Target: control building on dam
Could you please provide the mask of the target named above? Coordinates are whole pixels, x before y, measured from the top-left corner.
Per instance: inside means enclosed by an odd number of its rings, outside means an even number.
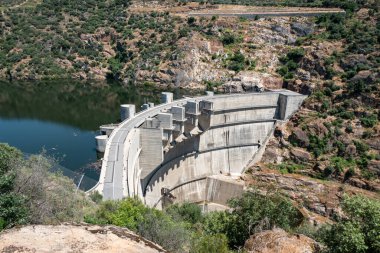
[[[122,124],[101,127],[102,135],[97,137],[97,149],[104,154],[99,182],[90,191],[99,191],[105,199],[120,199],[130,196],[139,196],[147,206],[161,208],[168,203],[183,202],[205,203],[216,206],[225,204],[227,200],[242,191],[243,186],[235,183],[233,178],[242,174],[248,168],[260,159],[266,144],[272,135],[277,124],[282,124],[296,112],[306,96],[287,90],[275,90],[266,92],[222,95],[214,95],[210,92],[206,96],[180,99],[173,101],[173,94],[165,92],[161,94],[163,103],[157,106],[150,104],[143,105],[144,110],[136,114],[134,105],[121,105]]]

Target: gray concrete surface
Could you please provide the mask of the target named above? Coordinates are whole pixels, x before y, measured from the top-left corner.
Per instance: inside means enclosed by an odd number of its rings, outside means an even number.
[[[176,195],[174,199],[197,202],[206,201],[214,202],[218,206],[229,197],[220,190],[224,183],[215,183],[219,187],[211,187],[211,192],[206,193],[206,179],[216,175],[233,176],[239,176],[251,164],[257,161],[262,153],[269,138],[272,134],[276,124],[286,121],[299,107],[306,96],[286,90],[276,90],[271,92],[221,95],[187,98],[170,102],[170,95],[163,93],[163,104],[147,109],[124,121],[115,129],[109,137],[105,151],[99,183],[91,191],[96,190],[103,194],[105,199],[119,199],[129,196],[139,196],[147,205],[161,208],[162,193],[171,189],[176,188],[170,194]],[[220,197],[216,191],[222,193]],[[179,123],[184,124],[178,128]]]

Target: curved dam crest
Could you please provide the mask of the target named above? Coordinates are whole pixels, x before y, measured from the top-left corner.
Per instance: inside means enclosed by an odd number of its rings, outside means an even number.
[[[121,124],[100,127],[104,135],[97,137],[97,146],[104,154],[99,182],[91,191],[99,191],[105,199],[121,199],[125,197],[139,196],[148,206],[159,208],[171,203],[182,202],[206,203],[210,210],[222,208],[226,201],[242,192],[243,184],[233,180],[259,160],[269,139],[272,135],[277,124],[283,124],[296,112],[306,96],[287,90],[273,90],[257,93],[218,95],[209,94],[202,97],[186,98],[174,101],[171,93],[162,93],[162,105],[147,104],[143,106],[144,110],[135,115],[135,105],[121,105],[121,116],[124,120]]]

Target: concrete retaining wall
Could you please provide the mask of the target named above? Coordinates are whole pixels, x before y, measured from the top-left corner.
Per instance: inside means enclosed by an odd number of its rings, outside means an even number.
[[[171,188],[177,185],[190,181],[195,178],[207,177],[211,175],[226,174],[240,174],[242,169],[246,166],[247,161],[252,158],[252,155],[257,152],[259,146],[246,146],[244,147],[227,148],[201,153],[194,153],[175,159],[161,167],[156,172],[150,180],[147,186],[145,197],[146,204],[150,206],[154,205],[161,196],[161,188]]]
[[[160,209],[166,206],[175,203],[182,203],[187,202],[200,204],[204,206],[216,205],[218,210],[226,209],[226,204],[229,200],[242,194],[244,190],[244,182],[241,180],[222,175],[212,175],[214,176],[204,177],[182,184],[176,186],[169,190],[170,194],[162,197],[153,206]]]

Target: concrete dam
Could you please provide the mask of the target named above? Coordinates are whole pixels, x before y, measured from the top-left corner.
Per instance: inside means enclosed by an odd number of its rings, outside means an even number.
[[[97,137],[97,149],[104,154],[99,182],[89,191],[97,191],[103,195],[104,199],[120,199],[130,196],[138,196],[146,205],[160,209],[168,203],[187,202],[206,204],[210,209],[217,209],[225,204],[228,199],[242,192],[243,184],[236,183],[235,177],[239,177],[248,168],[260,159],[267,142],[272,135],[277,124],[282,124],[296,112],[306,96],[287,90],[273,90],[264,92],[223,95],[214,95],[210,92],[206,96],[187,98],[173,101],[173,94],[166,92],[161,93],[162,104],[155,106],[151,104],[145,104],[142,111],[136,114],[134,105],[121,105],[122,122],[118,125],[100,127],[103,135]]]

